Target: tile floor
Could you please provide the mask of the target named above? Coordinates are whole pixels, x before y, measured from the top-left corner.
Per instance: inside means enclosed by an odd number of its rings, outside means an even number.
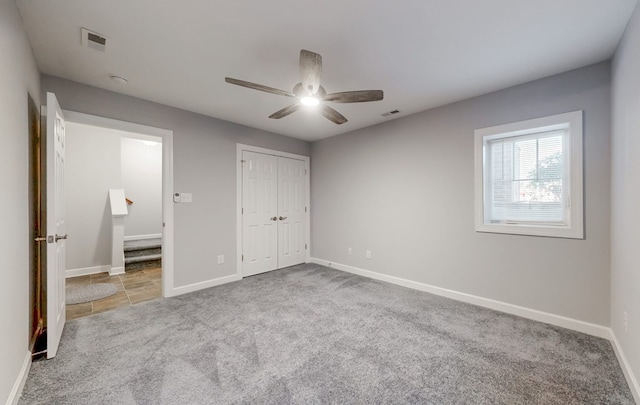
[[[90,302],[71,305],[67,305],[66,310],[66,317],[67,321],[94,314],[136,304],[145,301],[161,297],[162,293],[161,280],[161,268],[151,268],[139,270],[129,271],[122,275],[109,276],[109,273],[104,273],[68,278],[66,282],[67,287],[100,283],[110,283],[115,284],[118,288],[118,293],[106,298]]]

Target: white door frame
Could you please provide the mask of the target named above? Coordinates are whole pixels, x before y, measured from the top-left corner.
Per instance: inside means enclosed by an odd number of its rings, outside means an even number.
[[[128,132],[154,136],[162,138],[162,211],[163,229],[162,252],[162,297],[169,297],[177,295],[174,290],[174,231],[173,186],[173,131],[129,122],[76,112],[63,110],[66,120],[72,122]]]
[[[242,225],[242,155],[244,151],[254,152],[283,157],[301,160],[305,162],[306,177],[304,195],[305,193],[306,204],[307,210],[305,214],[306,228],[306,235],[305,235],[307,247],[305,255],[305,262],[309,262],[310,258],[311,247],[310,230],[311,226],[310,219],[311,208],[310,201],[310,157],[249,145],[237,143],[237,156],[236,163],[237,183],[236,188],[237,192],[236,207],[237,212],[236,217],[237,229],[236,233],[237,239],[236,245],[237,249],[236,262],[236,272],[238,276],[242,277],[242,252],[243,248],[242,239],[243,234]]]

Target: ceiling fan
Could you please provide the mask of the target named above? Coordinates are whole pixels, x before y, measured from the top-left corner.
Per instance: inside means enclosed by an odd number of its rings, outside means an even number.
[[[375,90],[350,91],[327,94],[320,82],[322,70],[322,55],[306,50],[300,50],[300,68],[301,82],[295,85],[292,92],[282,90],[254,83],[228,77],[224,78],[227,83],[233,84],[257,90],[298,99],[299,101],[272,114],[268,118],[277,119],[285,117],[295,112],[303,105],[319,105],[322,115],[336,124],[344,124],[348,119],[331,107],[325,102],[346,103],[352,103],[378,101],[383,99],[383,90]]]

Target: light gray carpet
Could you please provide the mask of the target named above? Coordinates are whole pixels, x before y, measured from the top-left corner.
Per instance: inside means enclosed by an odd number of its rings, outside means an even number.
[[[119,291],[114,284],[106,283],[98,283],[96,284],[68,287],[65,292],[66,304],[69,305],[93,301],[105,298],[115,294]]]
[[[120,404],[370,404],[634,404],[609,341],[598,338],[315,265],[301,265],[248,278],[241,281],[169,299],[157,300],[68,322],[56,359],[34,362],[20,404]]]

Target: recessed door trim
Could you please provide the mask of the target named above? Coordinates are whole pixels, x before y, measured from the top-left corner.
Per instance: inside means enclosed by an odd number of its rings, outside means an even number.
[[[306,177],[304,188],[304,193],[306,201],[306,205],[305,220],[307,225],[305,232],[306,245],[305,262],[309,262],[311,249],[310,228],[310,215],[311,211],[310,198],[310,157],[264,148],[242,144],[237,144],[236,175],[237,182],[236,187],[237,192],[236,205],[237,210],[236,217],[237,230],[236,233],[237,238],[236,243],[236,272],[238,276],[242,277],[243,232],[242,225],[242,189],[243,171],[242,160],[243,152],[247,151],[300,160],[304,162]]]

